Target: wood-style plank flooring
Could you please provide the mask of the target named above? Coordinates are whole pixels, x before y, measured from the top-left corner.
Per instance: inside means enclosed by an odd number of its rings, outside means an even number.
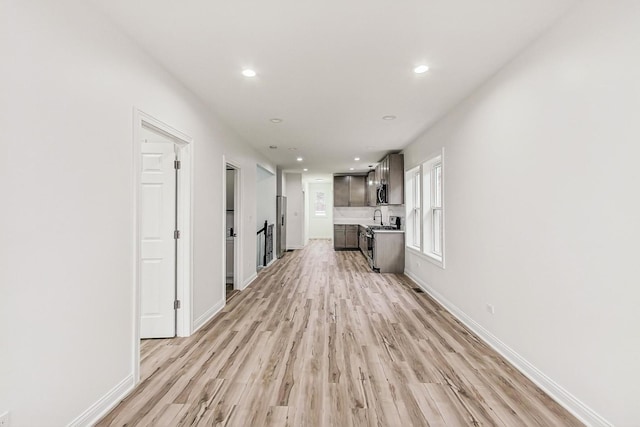
[[[312,240],[305,249],[289,253],[271,266],[262,270],[254,283],[238,295],[208,324],[191,337],[166,340],[145,340],[142,346],[142,381],[127,398],[99,422],[98,426],[205,426],[216,425],[241,426],[575,426],[581,424],[470,332],[427,295],[411,290],[416,285],[403,275],[372,273],[359,252],[334,252],[328,240]]]
[[[238,295],[240,291],[236,289],[234,289],[233,283],[227,283],[226,286],[226,303],[228,304],[231,300],[233,298]]]

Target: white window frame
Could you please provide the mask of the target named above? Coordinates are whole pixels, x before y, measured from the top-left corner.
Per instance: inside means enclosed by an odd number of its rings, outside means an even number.
[[[436,202],[436,177],[437,169],[440,168],[441,175],[440,184],[442,183],[442,157],[439,155],[430,159],[422,164],[423,184],[423,209],[424,213],[423,218],[423,236],[422,253],[438,262],[442,263],[442,243],[443,239],[442,212],[442,202],[439,207]],[[440,228],[436,230],[436,223],[435,218],[438,211],[440,214]],[[440,254],[436,249],[436,238],[439,238],[441,243]],[[442,185],[440,185],[440,193],[442,199]]]
[[[405,225],[406,246],[420,252],[422,235],[421,191],[421,171],[419,166],[406,172],[405,176],[406,192],[406,215],[407,221]]]
[[[444,161],[444,148],[441,151],[431,156],[419,165],[407,171],[405,181],[407,185],[406,200],[407,233],[415,233],[416,225],[409,223],[415,219],[414,213],[421,212],[419,224],[420,232],[419,244],[415,244],[415,238],[407,234],[406,247],[412,252],[440,267],[445,268],[445,193],[444,176],[445,172]],[[437,183],[436,176],[438,169],[440,170],[440,199],[438,204],[436,198],[436,187]],[[411,194],[417,189],[412,178],[420,181],[420,195]],[[438,214],[441,219],[439,228],[435,219]],[[436,240],[439,236],[440,251],[437,250]],[[418,207],[414,206],[415,201],[418,200]]]

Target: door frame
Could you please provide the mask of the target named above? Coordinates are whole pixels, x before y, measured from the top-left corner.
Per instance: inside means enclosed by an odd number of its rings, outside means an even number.
[[[133,161],[134,175],[133,192],[133,217],[134,221],[133,246],[134,265],[133,274],[133,314],[134,318],[133,345],[133,364],[134,382],[138,382],[140,378],[140,321],[141,305],[140,254],[141,211],[140,196],[141,174],[142,128],[145,126],[170,138],[178,148],[181,174],[177,184],[178,194],[177,200],[178,226],[180,233],[180,237],[177,242],[177,272],[176,297],[180,302],[180,307],[176,313],[176,335],[180,337],[187,337],[191,335],[192,327],[192,278],[193,262],[192,258],[193,248],[192,230],[193,216],[192,202],[193,162],[193,139],[189,136],[139,109],[134,108],[133,139]]]
[[[225,154],[222,157],[222,187],[225,191],[222,191],[222,237],[222,266],[226,266],[226,184],[226,179],[227,165],[234,169],[234,230],[236,237],[234,243],[234,263],[233,288],[238,290],[242,290],[242,276],[241,272],[242,260],[242,241],[244,234],[242,219],[242,170],[239,162],[229,158]],[[222,279],[223,301],[226,301],[226,269],[223,267],[221,275]]]

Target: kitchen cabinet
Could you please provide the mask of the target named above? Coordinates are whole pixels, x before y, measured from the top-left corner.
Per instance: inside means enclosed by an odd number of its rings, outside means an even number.
[[[377,231],[373,230],[373,269],[381,273],[395,273],[399,274],[404,272],[405,262],[405,236],[404,232]]]
[[[404,205],[404,158],[403,154],[389,154],[379,163],[375,170],[375,175],[378,186],[382,185],[385,188],[386,198],[382,203],[378,200],[377,204],[388,205]]]
[[[359,249],[358,229],[358,225],[348,225],[345,227],[346,241],[346,249]]]
[[[344,224],[334,224],[334,250],[349,249],[359,249],[358,232],[358,225]]]
[[[346,246],[346,242],[345,225],[334,225],[334,249],[344,249]]]
[[[366,190],[365,186],[366,182],[365,176],[361,175],[334,175],[333,180],[334,192],[334,207],[359,207],[366,206]]]
[[[358,228],[359,246],[360,251],[366,256],[367,246],[367,239],[366,235],[367,231],[367,228],[363,226],[359,226]]]
[[[366,206],[366,176],[350,176],[349,195],[349,206],[355,207],[359,207]]]
[[[377,207],[377,186],[376,175],[374,169],[368,173],[366,180],[367,201],[367,205],[371,207]]]
[[[349,205],[350,190],[349,187],[349,176],[334,176],[333,182],[334,190],[333,192],[334,196],[334,207],[348,207]]]

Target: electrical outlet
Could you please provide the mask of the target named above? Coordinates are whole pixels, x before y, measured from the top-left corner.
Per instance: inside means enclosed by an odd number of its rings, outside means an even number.
[[[420,267],[420,262],[416,262],[416,266],[419,267]]]
[[[9,412],[6,412],[0,415],[0,427],[9,427]]]
[[[489,304],[486,305],[486,309],[491,315],[495,314],[495,307],[493,305]]]

